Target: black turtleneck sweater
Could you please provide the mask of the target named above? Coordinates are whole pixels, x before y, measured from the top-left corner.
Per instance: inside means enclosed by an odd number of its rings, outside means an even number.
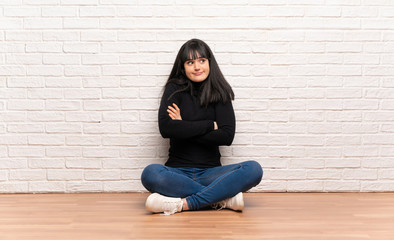
[[[221,145],[231,145],[235,132],[235,118],[231,100],[224,104],[220,102],[208,105],[208,107],[200,106],[199,91],[200,84],[192,83],[196,94],[192,95],[188,92],[183,91],[175,94],[169,99],[170,95],[183,87],[173,83],[169,83],[166,87],[162,97],[159,112],[159,127],[161,135],[165,138],[170,138],[169,158],[165,165],[172,167],[190,167],[203,168],[221,166],[219,147]],[[180,108],[182,120],[172,120],[168,115],[167,108],[174,103]],[[218,129],[214,131],[214,121],[217,121]]]

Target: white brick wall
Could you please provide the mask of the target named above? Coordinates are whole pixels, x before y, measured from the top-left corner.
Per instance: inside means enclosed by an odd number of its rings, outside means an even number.
[[[353,0],[349,1],[329,0],[217,0],[211,1],[147,0],[0,0],[0,193],[31,192],[96,192],[145,191],[139,180],[142,169],[150,163],[164,163],[167,154],[168,142],[160,137],[156,119],[160,94],[179,48],[186,40],[196,37],[205,40],[213,49],[223,72],[233,87],[236,95],[234,104],[237,120],[237,133],[232,147],[221,147],[224,164],[253,159],[261,163],[265,171],[263,182],[251,191],[323,191],[394,191],[394,0]]]

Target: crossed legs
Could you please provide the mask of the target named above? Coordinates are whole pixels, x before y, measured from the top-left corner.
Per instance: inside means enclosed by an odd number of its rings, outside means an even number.
[[[165,196],[175,198],[181,198],[182,202],[183,210],[197,210],[209,206],[213,204],[235,196],[239,193],[246,191],[260,183],[263,172],[260,164],[254,161],[248,161],[244,162],[211,168],[177,168],[169,167],[159,164],[152,164],[146,167],[143,172],[141,178],[142,183],[147,190],[153,193],[158,193]]]

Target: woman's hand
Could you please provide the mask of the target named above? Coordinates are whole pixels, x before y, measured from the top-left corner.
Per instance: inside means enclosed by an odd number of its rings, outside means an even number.
[[[216,121],[214,121],[214,130],[218,130],[218,126]]]
[[[173,104],[173,108],[172,106],[168,106],[167,112],[169,113],[169,117],[173,120],[182,120],[182,119],[179,107],[174,103]]]

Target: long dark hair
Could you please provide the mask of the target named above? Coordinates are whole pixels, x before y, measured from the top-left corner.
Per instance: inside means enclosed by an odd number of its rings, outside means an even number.
[[[201,58],[207,58],[209,62],[210,73],[206,79],[202,83],[200,90],[200,102],[201,106],[207,106],[211,103],[220,102],[226,103],[228,101],[234,100],[234,93],[231,87],[224,77],[209,46],[201,40],[197,39],[191,39],[182,45],[177,55],[172,69],[167,81],[166,86],[170,83],[174,83],[183,86],[181,89],[173,93],[169,98],[170,98],[176,93],[184,91],[187,91],[193,94],[193,86],[192,81],[188,79],[185,73],[184,64],[187,60]]]

